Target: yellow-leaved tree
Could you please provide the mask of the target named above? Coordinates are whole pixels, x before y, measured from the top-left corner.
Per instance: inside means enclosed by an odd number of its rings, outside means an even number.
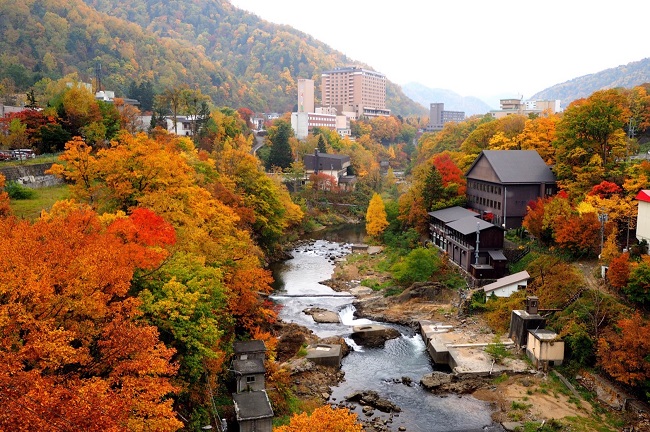
[[[363,429],[361,424],[357,423],[357,415],[344,409],[334,409],[327,404],[314,410],[309,417],[305,412],[293,416],[288,425],[281,426],[275,430],[278,432],[361,432]]]
[[[383,200],[379,194],[375,193],[370,201],[366,215],[366,232],[370,235],[374,237],[380,236],[389,224]]]

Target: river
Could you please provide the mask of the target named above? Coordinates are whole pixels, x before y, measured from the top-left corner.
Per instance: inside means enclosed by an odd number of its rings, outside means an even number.
[[[342,368],[346,379],[332,390],[330,401],[337,402],[356,391],[372,389],[401,408],[402,412],[392,418],[392,431],[403,425],[407,431],[427,432],[448,431],[503,431],[501,427],[492,423],[490,405],[467,395],[432,395],[419,385],[420,377],[433,371],[433,365],[426,351],[424,342],[419,334],[407,327],[384,323],[399,330],[402,337],[385,342],[385,348],[366,348],[357,346],[349,337],[352,326],[377,322],[354,318],[353,297],[344,293],[338,293],[319,282],[329,279],[333,272],[336,259],[343,257],[351,252],[351,243],[363,243],[363,230],[357,226],[321,232],[309,243],[295,248],[292,252],[293,258],[277,265],[273,268],[277,289],[272,297],[281,306],[280,317],[284,322],[294,322],[310,329],[319,337],[339,335],[344,337],[353,350],[342,360]],[[319,307],[338,312],[341,319],[341,324],[319,324],[301,311],[310,307]],[[402,377],[408,377],[414,383],[410,386],[402,383]],[[375,411],[374,415],[387,419],[390,415]],[[360,407],[355,410],[360,418],[364,418]]]

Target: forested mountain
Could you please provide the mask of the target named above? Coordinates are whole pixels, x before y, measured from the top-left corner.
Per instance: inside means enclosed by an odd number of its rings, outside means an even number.
[[[548,99],[553,100],[560,99],[563,107],[567,106],[574,100],[587,97],[596,91],[618,87],[631,88],[646,83],[650,82],[650,57],[642,60],[630,63],[573,79],[553,86],[539,92],[532,96],[531,99]]]
[[[410,98],[428,108],[430,104],[439,102],[445,104],[444,109],[450,111],[464,111],[467,117],[477,114],[484,114],[493,109],[485,102],[475,97],[464,97],[450,90],[435,88],[430,88],[418,83],[408,83],[402,86],[403,92]]]
[[[296,78],[313,78],[319,84],[321,71],[335,67],[353,64],[370,67],[353,61],[341,53],[305,34],[286,26],[272,24],[233,6],[226,0],[208,0],[172,1],[136,0],[127,3],[115,0],[8,0],[0,3],[0,79],[11,78],[16,91],[22,91],[43,77],[55,79],[76,71],[83,80],[90,81],[94,78],[96,65],[101,63],[103,88],[115,90],[119,96],[127,96],[129,84],[151,80],[156,91],[186,83],[211,96],[217,105],[242,106],[257,111],[289,111],[295,106]],[[396,115],[425,114],[426,110],[406,97],[397,85],[388,83],[387,105]]]

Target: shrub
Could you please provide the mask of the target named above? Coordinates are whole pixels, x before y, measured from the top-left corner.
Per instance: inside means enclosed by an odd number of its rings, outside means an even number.
[[[33,199],[36,193],[33,189],[25,187],[18,183],[12,181],[6,183],[5,189],[11,199],[22,200]]]
[[[407,255],[392,266],[390,270],[394,279],[399,283],[403,285],[408,285],[417,282],[426,282],[434,273],[440,269],[442,263],[439,254],[433,249],[421,248],[417,248],[408,253]]]

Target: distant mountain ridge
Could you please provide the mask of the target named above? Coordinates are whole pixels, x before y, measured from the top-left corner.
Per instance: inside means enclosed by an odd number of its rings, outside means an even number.
[[[532,96],[531,99],[544,100],[560,100],[563,107],[567,106],[573,101],[582,98],[586,98],[596,91],[618,87],[631,88],[646,83],[650,83],[650,58],[646,58],[639,61],[632,62],[592,74],[581,76],[545,89]]]
[[[411,82],[402,86],[402,90],[408,97],[424,106],[428,110],[431,103],[444,103],[444,109],[448,111],[463,111],[467,117],[478,114],[481,115],[489,112],[492,108],[486,103],[478,98],[470,96],[464,97],[450,90],[427,87],[419,83]]]

